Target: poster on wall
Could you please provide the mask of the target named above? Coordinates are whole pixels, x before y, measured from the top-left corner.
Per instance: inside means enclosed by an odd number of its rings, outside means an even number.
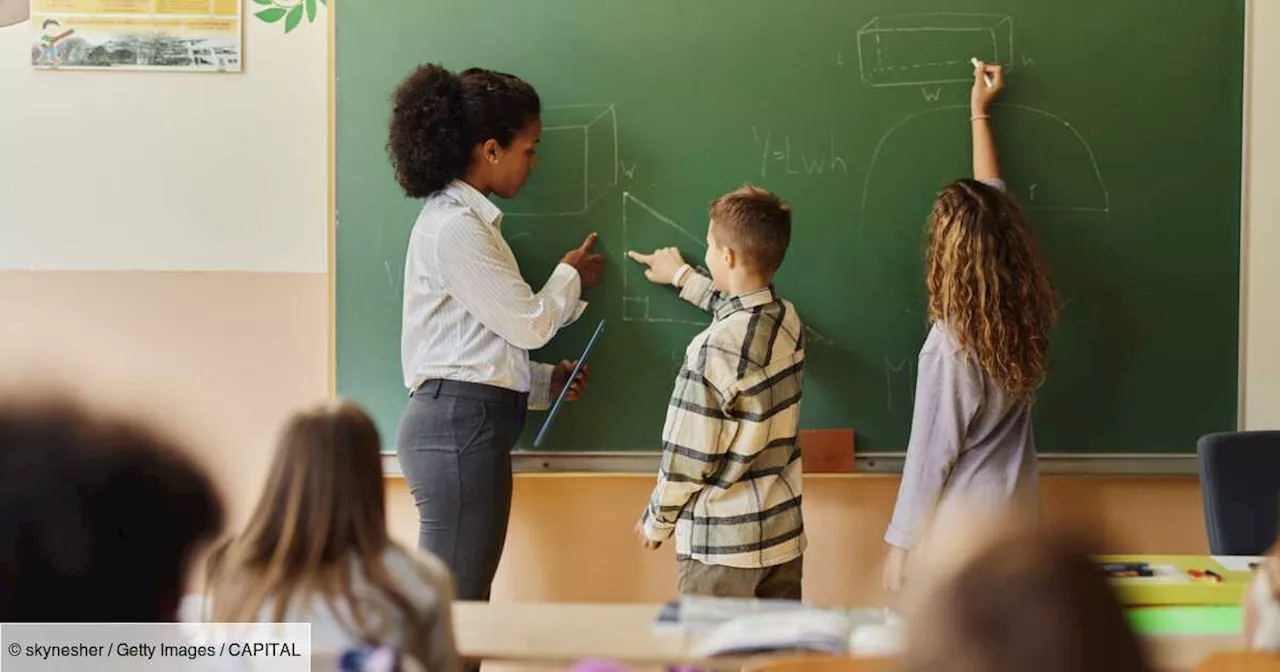
[[[209,72],[240,72],[242,68],[242,12],[240,0],[30,0],[31,64],[38,69],[190,71]]]

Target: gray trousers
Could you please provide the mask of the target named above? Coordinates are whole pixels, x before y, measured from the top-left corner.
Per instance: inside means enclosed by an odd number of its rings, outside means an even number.
[[[418,547],[439,557],[453,572],[457,600],[488,600],[505,542],[511,504],[512,486],[511,452],[523,429],[527,405],[527,395],[488,386],[448,381],[429,381],[413,393],[404,411],[398,431],[397,452],[402,470],[418,509],[420,523]]]

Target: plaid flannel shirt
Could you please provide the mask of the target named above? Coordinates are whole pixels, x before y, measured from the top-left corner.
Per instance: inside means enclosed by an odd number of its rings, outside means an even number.
[[[762,568],[785,563],[801,555],[806,545],[801,512],[801,462],[798,435],[804,356],[803,326],[793,305],[779,298],[772,287],[729,299],[713,289],[711,279],[699,273],[689,273],[680,296],[714,315],[713,323],[690,343],[669,405],[663,436],[663,454],[658,481],[642,519],[645,536],[658,542],[676,535],[677,558],[742,568]]]

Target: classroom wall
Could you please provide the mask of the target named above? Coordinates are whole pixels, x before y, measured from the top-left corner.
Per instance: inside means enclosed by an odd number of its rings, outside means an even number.
[[[51,271],[190,271],[324,274],[327,269],[327,44],[325,23],[305,24],[286,36],[279,24],[263,24],[251,18],[246,22],[245,73],[232,74],[203,73],[38,71],[23,60],[31,41],[28,22],[0,30],[0,81],[4,104],[0,106],[0,241],[0,269]]]
[[[138,409],[193,446],[224,490],[233,520],[243,521],[261,484],[276,427],[288,410],[326,395],[328,376],[328,139],[327,16],[285,35],[281,24],[267,25],[250,17],[255,5],[246,2],[244,73],[38,72],[23,61],[30,42],[29,23],[0,29],[0,218],[0,382],[49,378],[93,402]]]
[[[8,383],[23,375],[53,378],[94,402],[138,409],[190,443],[224,490],[234,527],[244,522],[260,488],[279,421],[289,410],[321,398],[328,393],[329,308],[326,269],[326,47],[323,17],[287,36],[276,26],[247,23],[246,72],[237,75],[33,72],[18,59],[0,60],[0,292],[0,371]],[[629,530],[653,480],[645,476],[526,476],[517,479],[511,535],[495,591],[495,599],[656,600],[669,596],[674,576],[669,549],[645,555],[634,546]],[[1245,265],[1244,423],[1250,427],[1280,427],[1280,265],[1280,189],[1280,19],[1280,5],[1258,1],[1251,9],[1252,54]],[[1055,477],[1043,483],[1048,518],[1095,522],[1111,550],[1193,552],[1205,549],[1198,487],[1194,479],[1086,478]],[[813,545],[806,576],[811,595],[824,602],[871,599],[882,531],[892,507],[896,477],[813,477],[806,482],[806,513]],[[417,521],[404,481],[389,479],[390,523],[395,537],[413,544]],[[0,29],[0,54],[22,52],[26,26]]]
[[[641,551],[632,530],[653,484],[652,476],[552,476],[530,475],[516,478],[512,519],[503,560],[494,588],[494,599],[524,601],[659,601],[674,597],[675,577],[674,549],[667,544],[657,552]],[[1100,550],[1115,552],[1207,553],[1198,484],[1192,479],[1050,477],[1041,482],[1045,518],[1054,523],[1086,526],[1100,541]],[[804,512],[810,543],[805,566],[805,598],[824,605],[875,604],[881,600],[878,569],[886,548],[880,540],[891,514],[899,479],[893,476],[825,476],[809,476],[804,483]],[[388,481],[392,532],[404,543],[415,544],[417,519],[403,480]]]

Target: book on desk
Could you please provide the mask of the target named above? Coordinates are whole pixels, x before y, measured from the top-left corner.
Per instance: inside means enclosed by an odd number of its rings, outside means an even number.
[[[674,631],[699,637],[698,654],[709,657],[788,651],[799,651],[840,655],[855,653],[859,655],[890,655],[898,649],[900,621],[891,611],[880,609],[818,608],[798,601],[742,598],[722,598],[689,596],[667,604],[655,615],[654,628],[661,631]]]

